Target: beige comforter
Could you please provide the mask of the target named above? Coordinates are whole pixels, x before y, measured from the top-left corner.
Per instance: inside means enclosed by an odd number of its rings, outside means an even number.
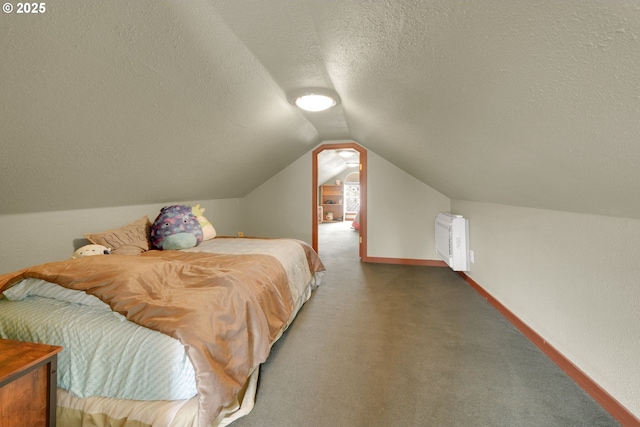
[[[150,251],[138,256],[115,255],[86,257],[40,265],[0,276],[0,292],[24,278],[38,278],[97,296],[131,321],[174,337],[183,343],[196,372],[196,382],[199,394],[199,426],[209,425],[224,406],[232,400],[255,368],[267,359],[271,343],[286,325],[294,306],[283,267],[274,257],[267,255],[228,255],[171,251]],[[318,259],[309,263],[312,275],[323,265]]]

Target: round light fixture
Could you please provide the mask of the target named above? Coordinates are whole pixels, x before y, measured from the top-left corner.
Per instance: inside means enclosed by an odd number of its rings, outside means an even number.
[[[299,96],[295,101],[296,106],[304,110],[313,112],[326,110],[336,105],[335,100],[327,96],[314,94]]]
[[[338,155],[344,158],[348,158],[356,154],[355,150],[347,149],[345,150],[339,150],[337,151]]]
[[[306,88],[290,92],[288,96],[290,102],[303,110],[313,112],[324,111],[338,104],[340,100],[338,95],[334,90],[326,88]]]

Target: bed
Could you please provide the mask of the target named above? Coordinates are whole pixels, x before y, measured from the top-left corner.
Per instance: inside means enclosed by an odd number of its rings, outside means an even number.
[[[223,426],[249,413],[254,403],[260,364],[267,359],[271,346],[285,331],[321,280],[324,267],[314,250],[306,243],[293,239],[225,238],[217,237],[185,250],[147,250],[136,256],[114,254],[79,258],[43,264],[0,276],[0,338],[40,342],[64,347],[58,358],[58,426],[135,426],[200,427]]]

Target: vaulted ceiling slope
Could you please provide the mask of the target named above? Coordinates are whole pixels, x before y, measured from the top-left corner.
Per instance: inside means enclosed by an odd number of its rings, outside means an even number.
[[[640,217],[640,5],[640,1],[422,0],[267,0],[146,0],[55,0],[40,14],[5,13],[0,18],[0,214],[244,196],[322,141],[353,139],[450,198],[627,217]],[[302,113],[287,102],[287,91],[308,86],[335,87],[343,104],[325,113]]]

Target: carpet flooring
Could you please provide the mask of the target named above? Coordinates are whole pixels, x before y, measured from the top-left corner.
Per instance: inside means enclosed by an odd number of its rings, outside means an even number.
[[[361,263],[358,257],[357,234],[347,223],[329,223],[319,225],[319,253],[327,269],[322,283],[285,334],[273,347],[269,360],[262,366],[255,408],[250,414],[233,423],[232,427],[378,427],[462,426],[547,427],[593,427],[618,426],[615,420],[458,276],[448,268]]]

